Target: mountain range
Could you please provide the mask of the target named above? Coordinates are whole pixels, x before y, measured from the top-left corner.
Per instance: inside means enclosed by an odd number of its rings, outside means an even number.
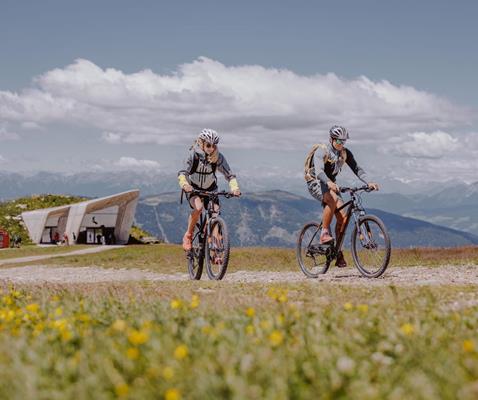
[[[431,181],[423,183],[394,180],[380,180],[382,191],[367,196],[367,206],[394,214],[440,225],[478,235],[478,182],[467,184],[459,181],[437,182]],[[152,171],[147,172],[128,170],[107,172],[103,171],[63,174],[51,172],[40,172],[32,174],[25,174],[6,172],[0,172],[0,201],[35,194],[60,193],[90,197],[104,196],[138,187],[144,198],[178,190],[176,174]],[[240,183],[244,193],[254,193],[280,188],[309,199],[303,180],[299,177],[274,176],[262,177],[258,175],[244,177]]]
[[[239,199],[222,200],[221,214],[228,224],[232,245],[237,246],[269,246],[294,247],[299,230],[305,222],[321,219],[321,208],[317,201],[305,198],[288,192],[275,190],[245,195]],[[383,220],[389,231],[394,247],[406,247],[437,246],[442,247],[478,244],[478,236],[446,227],[372,208],[367,208],[367,212],[376,215]],[[179,243],[182,239],[190,209],[187,203],[180,205],[178,192],[146,197],[140,200],[136,213],[136,224],[168,242]],[[363,202],[367,205],[370,195]]]

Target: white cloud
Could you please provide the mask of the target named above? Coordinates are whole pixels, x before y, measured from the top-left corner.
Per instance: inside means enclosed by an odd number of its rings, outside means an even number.
[[[408,135],[404,142],[393,146],[391,150],[399,156],[422,158],[441,158],[448,154],[457,150],[459,146],[458,139],[445,132],[438,131],[431,133],[419,132],[413,133]]]
[[[147,170],[152,169],[158,169],[160,166],[159,162],[151,160],[145,160],[137,159],[133,157],[122,157],[114,163],[115,166],[126,169],[143,169]]]
[[[1,155],[0,156],[0,164],[2,164],[8,161],[7,160],[7,159]]]
[[[0,126],[0,141],[13,140],[17,140],[20,138],[18,134],[10,131],[4,126]]]
[[[103,132],[102,135],[102,140],[108,143],[113,144],[118,144],[122,142],[122,137],[123,135],[118,133],[112,132]]]
[[[258,147],[266,149],[293,146],[299,148],[314,141],[311,137],[320,132],[326,133],[331,124],[340,123],[350,128],[353,138],[371,142],[386,136],[390,138],[403,136],[405,132],[425,132],[445,130],[450,127],[467,125],[472,117],[471,111],[430,93],[407,86],[397,86],[387,81],[372,81],[365,77],[349,80],[333,74],[302,76],[287,70],[270,69],[255,65],[227,66],[205,57],[180,66],[177,71],[169,75],[154,74],[150,69],[130,74],[111,68],[103,69],[88,60],[79,59],[67,67],[51,70],[35,79],[35,86],[16,93],[0,90],[0,118],[10,121],[46,125],[55,121],[100,130],[103,140],[112,143],[189,143],[202,127],[213,127],[223,134],[222,144],[234,147]]]

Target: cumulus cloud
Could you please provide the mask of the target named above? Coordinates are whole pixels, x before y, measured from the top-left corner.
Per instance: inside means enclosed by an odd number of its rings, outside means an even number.
[[[133,157],[125,157],[121,157],[116,163],[115,161],[115,166],[120,168],[131,169],[143,169],[147,170],[154,169],[158,169],[160,165],[159,162],[152,160],[145,160],[137,159]]]
[[[64,68],[53,69],[36,78],[33,86],[18,92],[0,91],[0,119],[22,123],[27,122],[44,126],[57,121],[103,132],[102,139],[110,143],[155,143],[164,144],[189,143],[191,139],[203,127],[214,128],[223,134],[223,144],[233,147],[257,147],[267,149],[292,145],[298,148],[311,141],[310,137],[318,132],[326,132],[331,124],[340,123],[349,127],[354,137],[364,142],[385,137],[397,137],[406,132],[425,132],[445,130],[453,126],[469,124],[472,112],[436,95],[407,86],[398,86],[386,81],[373,81],[364,76],[353,79],[345,79],[333,74],[299,75],[287,70],[272,69],[255,65],[227,66],[217,61],[202,57],[190,63],[184,64],[171,74],[160,75],[148,70],[128,74],[113,68],[104,69],[85,59],[79,59]]]
[[[405,141],[392,147],[392,151],[396,154],[400,156],[422,158],[440,158],[458,149],[459,146],[458,139],[445,132],[439,131],[431,133],[419,132],[409,134]]]

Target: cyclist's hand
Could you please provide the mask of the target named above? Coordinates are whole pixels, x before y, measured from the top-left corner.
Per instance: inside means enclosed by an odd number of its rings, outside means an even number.
[[[241,191],[239,189],[235,189],[237,190],[232,191],[233,196],[238,197],[242,196],[241,195]]]
[[[368,184],[368,187],[373,190],[378,191],[379,189],[379,187],[377,183],[372,183],[372,182]]]
[[[333,191],[337,193],[339,192],[339,188],[338,187],[334,182],[330,181],[328,181],[327,184],[328,188]]]
[[[183,187],[183,189],[184,191],[189,193],[190,192],[194,189],[193,188],[190,184],[185,184]]]

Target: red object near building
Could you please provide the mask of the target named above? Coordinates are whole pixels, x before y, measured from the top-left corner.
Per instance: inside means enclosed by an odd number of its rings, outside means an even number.
[[[0,229],[0,248],[9,248],[10,242],[10,238],[8,232],[2,229]]]

